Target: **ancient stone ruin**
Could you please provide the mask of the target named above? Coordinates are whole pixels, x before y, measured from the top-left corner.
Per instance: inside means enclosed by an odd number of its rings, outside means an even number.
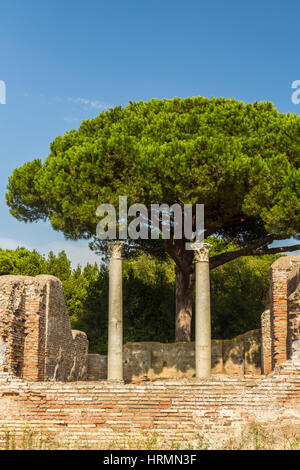
[[[125,437],[133,441],[151,429],[170,446],[185,441],[197,445],[201,434],[215,447],[230,436],[238,436],[245,425],[254,422],[264,425],[271,425],[281,431],[286,427],[293,430],[300,426],[300,276],[300,257],[281,257],[270,269],[270,296],[267,307],[262,316],[262,328],[230,340],[212,341],[212,375],[208,378],[196,378],[194,344],[180,344],[140,343],[125,345],[123,349],[123,365],[125,382],[138,380],[138,384],[107,380],[107,357],[88,353],[88,342],[85,334],[71,329],[60,281],[52,276],[0,276],[0,429],[12,430],[17,441],[22,442],[25,427],[38,433],[43,428],[59,443],[74,441],[84,443],[88,435],[89,443],[94,449],[112,443],[121,445]],[[0,433],[0,445],[4,445],[6,436]]]
[[[55,276],[41,275],[36,277],[18,276],[0,276],[0,371],[7,371],[27,381],[33,382],[50,380],[59,381],[70,381],[85,380],[87,376],[88,341],[85,333],[71,329],[70,322],[63,294],[61,282]]]
[[[148,379],[153,380],[175,378],[179,379],[184,378],[194,378],[196,373],[195,366],[195,343],[170,343],[148,342],[135,343],[125,344],[123,348],[123,366],[124,380],[127,382]],[[212,340],[211,345],[211,370],[212,374],[223,374],[232,376],[237,375],[261,375],[261,330],[253,330],[230,340]],[[107,378],[107,355],[89,354],[88,359],[88,380],[102,380]]]
[[[53,380],[52,381],[102,380],[107,378],[107,357],[96,354],[88,354],[88,342],[85,333],[71,329],[70,322],[63,294],[61,282],[53,276],[43,275],[37,277],[17,276],[0,276],[0,371],[7,371],[29,382]],[[262,328],[245,334],[231,340],[213,340],[211,346],[212,374],[241,375],[251,375],[268,374],[287,360],[293,368],[300,368],[300,257],[285,256],[278,259],[270,268],[270,291],[266,309],[262,316]],[[126,344],[123,349],[123,365],[124,377],[126,381],[149,379],[195,377],[195,343],[164,344],[152,342]]]
[[[271,266],[270,273],[270,286],[269,297],[266,310],[262,315],[262,374],[268,374],[278,366],[288,360],[292,360],[294,366],[296,366],[297,360],[297,355],[296,351],[299,347],[300,333],[300,256],[285,256],[280,258]]]
[[[299,368],[300,360],[300,256],[286,256],[279,258],[270,268],[270,291],[266,309],[262,315],[261,322],[261,329],[250,331],[231,340],[211,340],[211,370],[212,374],[241,375],[250,375],[269,374],[277,367],[287,362],[286,366]],[[126,344],[123,349],[123,363],[124,379],[128,381],[133,380],[167,378],[195,377],[196,373],[195,360],[195,343],[164,344],[152,342]],[[105,379],[107,375],[107,356],[96,354],[90,354],[88,362],[88,379],[93,380]]]

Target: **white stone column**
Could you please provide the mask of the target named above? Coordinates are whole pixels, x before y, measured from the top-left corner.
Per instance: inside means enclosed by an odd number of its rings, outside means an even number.
[[[122,249],[126,242],[116,240],[116,241],[108,242],[108,249],[110,253],[109,282],[109,314],[108,337],[108,367],[107,380],[123,381],[123,310],[122,287]]]
[[[201,378],[209,378],[211,374],[211,324],[210,301],[209,256],[209,252],[212,246],[207,243],[198,243],[190,244],[195,253],[194,256],[196,276],[196,297],[195,320],[195,357],[196,377]]]

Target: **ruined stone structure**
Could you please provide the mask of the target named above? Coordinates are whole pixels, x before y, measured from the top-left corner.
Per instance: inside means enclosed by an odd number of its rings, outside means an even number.
[[[36,277],[20,276],[0,276],[0,371],[7,371],[27,381],[32,382],[51,380],[58,381],[68,381],[85,380],[87,376],[88,341],[85,333],[79,331],[71,330],[70,322],[65,303],[61,282],[55,276],[41,275]]]
[[[107,357],[94,354],[88,355],[88,342],[85,334],[71,329],[60,281],[52,276],[38,276],[34,278],[23,276],[0,276],[0,371],[7,371],[30,382],[50,380],[59,381],[98,380],[124,378],[127,382],[147,379],[196,377],[195,343],[162,344],[150,342],[125,345],[122,354],[122,322],[115,322],[115,306],[113,294],[117,295],[118,313],[121,319],[120,277],[121,271],[121,244],[116,258],[111,262],[118,262],[118,288],[112,288],[110,329],[111,337],[117,338],[111,344],[113,364],[111,375],[107,374]],[[287,360],[292,361],[299,366],[300,360],[300,257],[285,256],[278,259],[270,268],[270,293],[267,307],[262,316],[262,329],[247,333],[231,340],[213,340],[211,344],[211,373],[216,374],[237,375],[252,374],[250,375],[268,374]],[[115,375],[115,362],[118,366],[121,360],[122,366]]]
[[[268,374],[286,361],[291,361],[300,368],[300,256],[285,256],[278,259],[270,268],[270,291],[266,309],[262,316],[261,322],[262,326],[261,330],[246,333],[231,340],[211,340],[211,373],[216,374],[238,375],[251,374]],[[146,377],[151,379],[193,377],[197,376],[195,364],[195,343],[162,344],[151,342],[133,344],[125,345],[123,355],[123,368],[125,380],[141,380]],[[89,369],[88,376],[90,380],[106,379],[107,373],[107,357],[94,354],[89,356]],[[201,322],[198,323],[199,337],[201,332]],[[209,317],[209,308],[205,308],[207,315]],[[198,342],[202,348],[204,343]],[[201,301],[198,307],[200,313]],[[207,334],[204,342],[207,344]],[[200,289],[201,293],[206,289]]]
[[[296,341],[300,339],[300,256],[285,256],[280,258],[271,266],[270,273],[270,288],[269,297],[266,309],[262,316],[262,373],[268,374],[278,366],[287,360],[291,360],[293,355],[293,349],[296,355],[297,344]]]
[[[136,439],[139,432],[155,431],[158,437],[171,445],[180,442],[197,443],[201,434],[209,441],[218,445],[223,440],[238,434],[245,425],[254,420],[260,424],[297,429],[300,424],[300,257],[282,257],[271,266],[270,300],[262,318],[262,329],[247,333],[232,340],[212,341],[212,376],[208,378],[195,378],[195,345],[147,343],[125,345],[122,352],[118,351],[118,362],[122,359],[125,379],[134,383],[106,382],[107,366],[107,357],[88,354],[86,334],[71,330],[60,281],[52,276],[38,276],[34,278],[22,276],[0,276],[0,429],[7,428],[15,433],[16,440],[21,440],[24,428],[47,431],[60,442],[75,440],[98,448],[107,444],[122,442],[126,436]],[[5,435],[0,433],[0,445],[5,439]],[[261,375],[261,362],[265,376]],[[146,379],[157,379],[150,383]]]
[[[48,432],[60,445],[74,441],[85,447],[87,441],[92,448],[109,448],[130,439],[133,444],[140,437],[140,433],[155,432],[158,438],[166,443],[164,448],[171,448],[171,444],[180,444],[187,449],[187,442],[197,446],[201,436],[218,448],[223,441],[239,435],[244,426],[252,422],[281,429],[288,428],[290,432],[299,430],[300,422],[300,375],[294,370],[283,369],[274,375],[258,378],[248,377],[233,377],[216,375],[208,379],[173,379],[135,384],[117,384],[106,381],[65,383],[29,383],[10,377],[0,376],[0,445],[5,443],[5,435],[2,429],[8,429],[14,432],[16,441],[22,441],[24,429]]]
[[[135,381],[140,381],[146,378],[153,380],[175,378],[179,379],[184,378],[192,378],[196,376],[195,363],[195,343],[171,343],[167,344],[155,342],[136,343],[126,344],[123,349],[123,362],[124,378],[126,382]],[[213,340],[211,346],[211,374],[224,374],[233,376],[254,375],[261,375],[261,330],[252,330],[231,340]],[[88,363],[88,380],[102,380],[107,378],[107,356],[96,354],[89,354]]]

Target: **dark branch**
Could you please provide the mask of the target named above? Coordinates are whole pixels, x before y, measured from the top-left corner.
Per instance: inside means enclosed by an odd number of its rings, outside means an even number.
[[[235,259],[242,256],[258,256],[270,254],[274,254],[293,251],[300,249],[300,244],[296,245],[281,247],[267,248],[269,247],[261,248],[261,247],[271,243],[272,241],[276,240],[280,240],[288,238],[287,235],[277,236],[279,235],[270,235],[262,240],[242,249],[230,252],[221,253],[220,255],[216,255],[210,258],[210,269],[213,269],[217,267]]]

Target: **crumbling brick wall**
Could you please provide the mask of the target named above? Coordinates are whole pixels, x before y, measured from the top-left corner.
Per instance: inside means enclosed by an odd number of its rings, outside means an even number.
[[[270,288],[269,297],[265,311],[262,316],[262,367],[263,373],[268,374],[278,366],[291,358],[293,341],[300,339],[300,256],[285,256],[278,259],[270,268]]]
[[[53,276],[42,275],[37,277],[21,276],[0,276],[0,370],[7,370],[19,377],[32,382],[48,380],[69,381],[86,379],[87,369],[88,342],[84,332],[72,332],[63,294],[61,282]]]
[[[151,437],[154,431],[158,437],[168,443],[170,449],[173,444],[182,443],[183,448],[187,448],[187,442],[197,446],[201,435],[218,447],[223,441],[240,434],[244,426],[254,421],[260,424],[281,429],[288,428],[291,432],[300,430],[300,372],[283,369],[281,373],[258,378],[243,377],[213,376],[209,379],[182,379],[148,382],[137,384],[118,384],[105,381],[73,383],[33,383],[29,384],[0,374],[0,431],[4,429],[11,431],[17,441],[21,441],[25,429],[49,432],[61,446],[72,441],[85,447],[88,439],[88,445],[96,449],[106,448],[129,441],[134,442],[139,438],[139,433],[150,432]],[[5,444],[5,434],[0,432],[0,446]]]

